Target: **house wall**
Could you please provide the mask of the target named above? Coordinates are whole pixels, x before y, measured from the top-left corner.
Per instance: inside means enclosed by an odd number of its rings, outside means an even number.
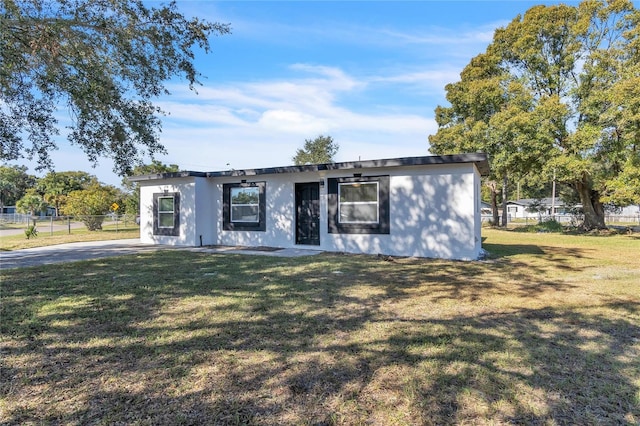
[[[200,244],[196,239],[197,229],[196,212],[196,206],[203,206],[200,201],[196,202],[196,178],[192,178],[171,179],[163,181],[152,181],[152,183],[144,183],[140,185],[140,239],[142,243],[185,246],[195,246]],[[154,211],[153,210],[153,194],[166,192],[171,193],[176,192],[180,194],[180,229],[179,236],[172,236],[154,235],[153,230]]]
[[[201,235],[203,245],[262,246],[289,248],[294,247],[344,252],[458,259],[476,259],[481,252],[480,177],[473,163],[442,165],[343,170],[259,175],[255,176],[206,178],[194,177],[141,183],[141,219],[141,241],[146,243],[199,246]],[[390,175],[389,200],[390,234],[362,234],[328,233],[328,178],[352,177],[356,172],[365,176]],[[223,229],[223,184],[228,183],[239,183],[243,178],[248,182],[266,182],[266,231],[229,231]],[[320,246],[295,245],[295,183],[324,182],[320,189]],[[152,194],[165,191],[181,193],[180,219],[180,237],[153,236]]]
[[[481,233],[483,220],[482,215],[482,211],[483,207],[482,202],[481,188],[482,184],[481,179],[481,175],[474,165],[472,168],[473,172],[474,210],[474,234],[473,238],[474,240],[473,259],[476,259],[480,257],[482,253],[482,240]]]
[[[293,174],[282,174],[224,178],[216,179],[215,190],[217,201],[214,206],[216,211],[215,215],[218,219],[215,224],[217,237],[215,244],[235,246],[260,246],[283,247],[293,247],[295,242],[295,217],[294,188],[296,182],[303,182],[318,181],[319,177],[313,173],[307,173]],[[248,183],[257,182],[266,182],[265,194],[266,198],[266,231],[224,231],[222,217],[223,211],[223,184],[238,183],[245,179]]]
[[[404,168],[400,170],[380,170],[362,171],[362,175],[390,174],[390,234],[329,234],[323,228],[321,248],[325,250],[375,254],[379,253],[402,256],[435,257],[461,259],[477,258],[475,243],[474,198],[472,165],[464,173],[461,167],[440,166],[427,169],[421,168]],[[322,217],[321,224],[326,227],[326,217]],[[326,206],[321,210],[326,216]]]
[[[218,212],[215,206],[217,194],[216,191],[216,185],[209,179],[199,177],[194,179],[195,191],[195,208],[193,213],[195,217],[195,227],[193,236],[196,242],[188,245],[196,246],[205,245],[212,245],[216,244],[216,224],[219,220]]]
[[[221,220],[217,221],[217,244],[225,245],[295,247],[295,207],[294,190],[296,182],[326,182],[320,190],[320,227],[321,241],[320,246],[300,246],[325,250],[375,254],[379,253],[402,256],[434,257],[460,259],[474,259],[479,256],[481,248],[481,219],[479,214],[480,192],[480,176],[472,164],[423,167],[408,167],[400,169],[357,169],[364,176],[390,175],[390,234],[340,234],[328,232],[327,201],[327,179],[332,178],[353,176],[353,172],[337,171],[261,176],[246,181],[266,181],[267,222],[265,232],[239,231],[223,231]],[[225,178],[217,182],[217,192],[221,194],[223,184],[238,182],[238,178]],[[222,205],[217,207],[217,217],[222,216]]]

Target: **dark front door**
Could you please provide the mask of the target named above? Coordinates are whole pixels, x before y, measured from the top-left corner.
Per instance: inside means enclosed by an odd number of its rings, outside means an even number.
[[[320,203],[319,199],[320,191],[318,182],[310,183],[295,183],[295,190],[296,216],[296,244],[320,245]]]

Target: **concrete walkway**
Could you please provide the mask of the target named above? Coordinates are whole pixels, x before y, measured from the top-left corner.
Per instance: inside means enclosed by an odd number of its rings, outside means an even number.
[[[317,250],[290,248],[282,249],[275,248],[271,249],[262,248],[217,246],[195,247],[183,247],[160,245],[143,244],[137,239],[115,240],[72,243],[11,251],[0,252],[0,269],[18,268],[65,262],[70,262],[141,253],[159,250],[184,250],[203,253],[221,253],[270,256],[281,257],[296,257],[314,255],[323,251]]]

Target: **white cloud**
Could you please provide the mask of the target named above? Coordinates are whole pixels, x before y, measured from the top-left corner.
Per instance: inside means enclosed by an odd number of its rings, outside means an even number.
[[[415,30],[411,32],[403,32],[396,30],[381,30],[380,34],[389,39],[403,44],[420,45],[428,45],[441,47],[446,46],[455,46],[488,44],[492,41],[495,29],[502,25],[502,22],[462,31],[455,31],[450,28],[440,28],[436,27],[420,30]]]
[[[246,83],[240,82],[206,88],[196,97],[180,92],[181,102],[164,102],[163,107],[172,113],[166,120],[161,140],[170,153],[163,161],[179,164],[181,168],[210,171],[233,167],[237,169],[278,166],[291,164],[291,158],[306,139],[314,138],[320,134],[331,135],[341,147],[335,159],[341,161],[419,155],[428,155],[427,135],[437,129],[434,120],[412,112],[410,107],[390,104],[387,109],[395,112],[380,112],[368,107],[352,107],[348,105],[349,96],[356,92],[365,91],[382,82],[386,85],[413,83],[421,78],[401,76],[382,78],[358,79],[337,68],[297,64],[290,68],[300,73],[287,81],[278,80]],[[187,104],[183,103],[186,96],[191,101]]]
[[[265,131],[286,132],[297,134],[303,133],[310,134],[321,132],[329,126],[324,119],[300,111],[284,110],[268,110],[263,113],[258,123]]]

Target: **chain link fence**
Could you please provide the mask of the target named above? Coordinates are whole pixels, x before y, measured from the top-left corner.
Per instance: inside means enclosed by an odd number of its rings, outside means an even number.
[[[510,215],[508,217],[508,224],[514,226],[520,226],[535,225],[545,221],[554,220],[566,226],[578,226],[584,222],[584,216],[580,214],[557,214],[553,216],[543,215],[536,217],[514,218]],[[640,214],[632,215],[627,215],[607,214],[605,217],[605,224],[608,226],[636,226],[640,225]],[[482,222],[488,224],[493,221],[493,216],[484,214],[482,216]],[[501,216],[499,216],[499,220],[501,220]]]
[[[26,214],[12,213],[12,214],[0,214],[0,229],[22,229],[34,225],[40,234],[68,233],[104,230],[115,231],[115,232],[127,230],[128,231],[139,227],[139,219],[137,215],[130,215],[126,214],[120,215],[113,214],[103,215],[69,216],[31,216]]]

